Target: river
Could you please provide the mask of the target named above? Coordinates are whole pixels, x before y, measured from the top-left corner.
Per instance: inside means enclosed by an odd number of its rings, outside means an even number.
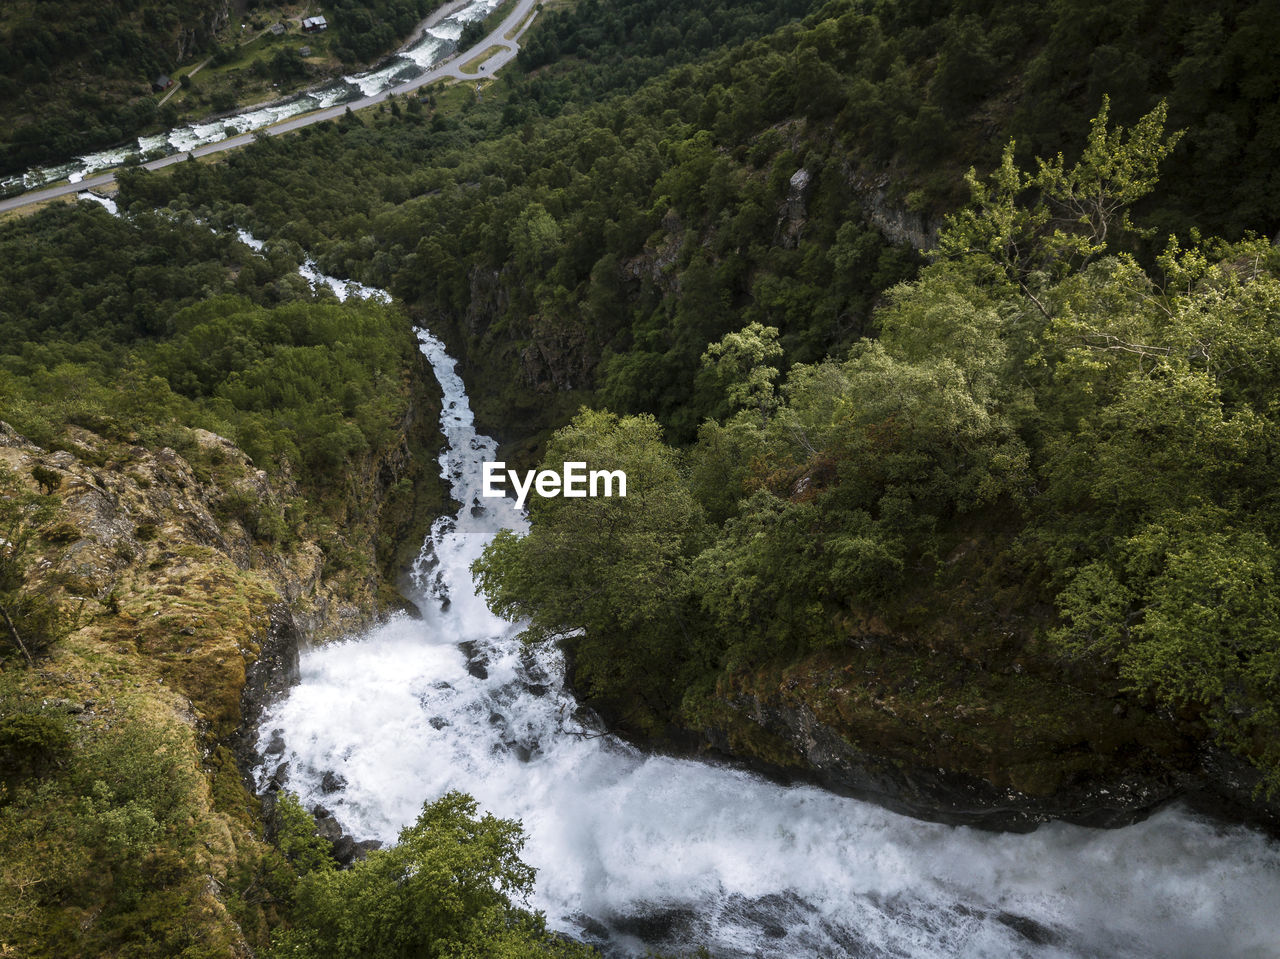
[[[1275,957],[1280,951],[1280,845],[1249,829],[1212,823],[1175,806],[1122,830],[1099,830],[1053,823],[1028,834],[999,834],[922,822],[808,786],[785,787],[724,766],[646,754],[604,733],[564,687],[562,663],[554,652],[521,650],[516,627],[493,616],[475,594],[468,567],[499,528],[526,526],[511,502],[480,499],[480,463],[495,458],[495,442],[476,433],[464,386],[441,342],[423,331],[419,341],[443,389],[446,448],[439,463],[462,508],[433,527],[413,572],[422,619],[398,617],[362,636],[303,652],[300,683],[263,715],[258,750],[275,752],[255,773],[261,786],[287,761],[287,783],[308,808],[323,803],[354,836],[391,842],[426,802],[454,789],[472,793],[485,811],[522,821],[529,838],[523,857],[539,871],[532,905],[546,913],[550,927],[600,945],[613,956],[703,946],[715,957],[844,957]]]
[[[119,166],[132,159],[149,160],[188,151],[233,136],[265,128],[295,116],[356,101],[376,95],[425,75],[456,51],[465,23],[485,18],[499,6],[502,0],[468,0],[462,3],[446,3],[416,29],[413,40],[373,70],[342,77],[285,98],[211,120],[186,125],[161,134],[143,137],[121,146],[77,157],[64,163],[36,168],[0,181],[0,197],[18,190],[30,190],[64,179],[75,184],[94,173]]]

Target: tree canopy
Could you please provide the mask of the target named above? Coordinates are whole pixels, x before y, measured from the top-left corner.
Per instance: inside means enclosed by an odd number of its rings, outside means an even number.
[[[1017,170],[1010,151],[989,181],[973,180],[973,201],[943,229],[934,262],[914,281],[897,286],[875,316],[879,336],[856,343],[843,357],[792,366],[775,394],[774,331],[750,324],[706,350],[708,373],[736,412],[705,423],[662,487],[674,521],[660,549],[646,524],[602,525],[590,512],[624,506],[536,501],[527,537],[505,536],[487,551],[477,570],[494,609],[545,623],[588,663],[611,662],[609,674],[584,667],[609,696],[622,697],[629,668],[660,649],[683,684],[686,722],[697,711],[698,690],[745,667],[786,662],[846,639],[841,622],[873,615],[901,628],[943,615],[941,596],[986,587],[956,556],[974,552],[973,536],[1020,580],[1018,605],[1056,609],[1042,630],[1062,658],[1120,678],[1133,696],[1196,713],[1218,740],[1263,769],[1273,790],[1280,785],[1280,662],[1274,626],[1280,509],[1273,489],[1280,304],[1280,256],[1267,242],[1171,244],[1155,266],[1146,269],[1127,251],[1136,234],[1127,213],[1154,185],[1154,169],[1177,138],[1163,133],[1163,107],[1125,134],[1099,115],[1079,163],[1041,162],[1034,174]],[[584,411],[571,429],[573,456],[590,462],[612,448],[612,417]],[[671,570],[663,584],[678,584],[681,616],[654,617],[662,589],[628,587],[627,574],[648,564]],[[641,446],[647,458],[678,460],[649,433]],[[568,455],[566,432],[548,447],[548,463]],[[935,583],[932,599],[912,586],[922,581]]]

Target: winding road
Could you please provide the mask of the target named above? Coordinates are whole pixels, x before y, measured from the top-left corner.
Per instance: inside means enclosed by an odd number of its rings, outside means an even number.
[[[440,80],[472,81],[490,76],[513,59],[519,51],[519,40],[535,18],[537,0],[518,0],[514,8],[494,30],[466,51],[460,51],[424,74],[374,95],[286,119],[274,125],[198,146],[189,152],[182,152],[140,164],[142,169],[157,170],[193,157],[197,158],[248,145],[260,134],[277,136],[311,125],[340,117],[348,110],[362,110],[386,101],[390,97],[406,93]],[[67,195],[88,191],[115,183],[116,171],[110,171],[85,177],[79,181],[31,191],[0,201],[0,212],[10,211]],[[465,4],[458,2],[444,5],[432,14],[415,32],[416,36]],[[461,67],[491,47],[500,48],[485,60],[478,73],[463,73]]]

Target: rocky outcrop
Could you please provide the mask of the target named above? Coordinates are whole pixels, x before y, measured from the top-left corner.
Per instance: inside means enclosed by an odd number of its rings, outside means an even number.
[[[807,212],[807,196],[812,177],[808,170],[802,167],[795,172],[789,180],[787,196],[782,205],[775,230],[774,242],[786,249],[795,249],[799,244],[805,224]]]
[[[221,845],[214,877],[224,876],[239,862],[261,856],[262,824],[246,773],[255,764],[255,726],[265,705],[296,681],[300,646],[365,627],[386,610],[405,608],[391,584],[407,563],[401,542],[415,550],[435,516],[453,507],[435,466],[441,445],[439,396],[426,365],[418,369],[395,440],[353,468],[346,490],[327,501],[324,523],[297,507],[304,495],[286,475],[267,476],[229,440],[207,430],[172,430],[174,446],[152,447],[135,435],[105,435],[69,426],[56,449],[41,447],[0,422],[0,472],[31,493],[49,491],[56,515],[34,531],[26,563],[28,586],[54,597],[71,628],[40,664],[40,683],[86,706],[77,717],[88,728],[111,731],[127,717],[177,729],[195,775],[208,777],[208,797],[199,828],[236,838]],[[336,851],[348,861],[364,852],[352,839]],[[214,891],[210,916],[227,914]]]
[[[1263,777],[1253,766],[1240,758],[1213,744],[1203,744],[1197,754],[1198,774],[1189,785],[1186,800],[1195,808],[1208,814],[1236,821],[1248,822],[1265,829],[1275,836],[1280,836],[1280,793],[1268,795],[1264,788]]]
[[[241,769],[248,770],[260,760],[255,745],[258,723],[265,708],[292,687],[299,680],[299,651],[305,637],[297,625],[287,605],[280,603],[269,608],[270,625],[257,657],[247,665],[240,703],[241,721],[231,738],[233,751]]]
[[[326,573],[326,549],[377,551],[377,526],[390,493],[436,452],[423,448],[435,431],[419,429],[417,419],[406,423],[401,445],[380,455],[367,469],[367,491],[346,518],[345,543],[321,542],[295,529],[288,543],[278,542],[265,517],[283,514],[284,505],[299,494],[287,478],[272,481],[228,440],[204,430],[190,430],[186,452],[111,441],[87,430],[70,428],[63,450],[42,449],[0,423],[0,464],[35,488],[32,471],[39,470],[58,501],[58,520],[45,531],[31,577],[72,597],[80,629],[159,668],[161,678],[186,692],[202,729],[217,741],[233,737],[244,715],[255,716],[264,698],[283,688],[296,673],[297,646],[305,638],[318,639],[367,626],[379,611],[377,563]],[[392,528],[398,532],[415,523],[419,540],[433,515],[431,498],[413,504]],[[438,416],[438,407],[422,403],[417,418]]]
[[[738,696],[728,706],[755,728],[754,735],[713,727],[703,730],[707,747],[728,757],[748,759],[749,764],[775,775],[812,781],[834,791],[870,801],[913,817],[944,823],[1010,831],[1031,831],[1043,822],[1058,819],[1089,826],[1114,827],[1132,823],[1182,792],[1177,777],[1118,771],[1113,778],[1082,782],[1037,795],[975,775],[969,770],[904,759],[899,748],[887,748],[869,736],[865,745],[858,745],[858,731],[822,722],[808,705],[765,700],[750,696]]]
[[[1207,732],[1190,719],[1156,711],[1102,686],[1083,683],[1023,656],[1012,662],[975,662],[957,651],[899,636],[857,637],[841,649],[826,650],[784,668],[744,672],[722,682],[693,729],[680,736],[686,748],[729,758],[776,777],[812,782],[925,820],[1021,832],[1053,819],[1100,827],[1119,827],[1143,818],[1164,803],[1180,798],[1206,813],[1232,821],[1245,821],[1280,835],[1280,797],[1266,797],[1258,772],[1245,761],[1207,742]]]
[[[650,285],[667,297],[678,297],[680,293],[680,277],[677,268],[680,251],[686,240],[686,228],[676,209],[668,209],[661,222],[660,240],[645,247],[639,254],[626,260],[622,265],[623,275],[629,282]]]
[[[890,189],[894,181],[888,171],[877,174],[859,173],[847,167],[846,174],[860,200],[867,219],[893,243],[908,246],[915,250],[928,251],[936,246],[941,220],[910,209],[902,202],[894,199]]]

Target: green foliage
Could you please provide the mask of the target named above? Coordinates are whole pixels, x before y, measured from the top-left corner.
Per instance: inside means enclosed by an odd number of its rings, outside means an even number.
[[[779,37],[741,57],[729,56],[662,78],[623,103],[593,105],[582,65],[574,61],[571,88],[587,108],[543,125],[524,124],[563,107],[557,78],[506,76],[478,104],[361,126],[316,128],[295,140],[259,143],[218,169],[185,164],[164,178],[139,175],[124,182],[126,201],[160,206],[175,200],[217,220],[230,219],[311,248],[324,268],[390,289],[446,336],[456,333],[479,376],[506,385],[502,397],[478,397],[482,422],[499,409],[549,428],[589,396],[622,413],[652,411],[678,440],[689,441],[706,415],[719,414],[724,398],[698,370],[706,346],[751,321],[776,328],[787,362],[816,359],[864,329],[874,297],[883,286],[910,275],[916,261],[868,225],[862,203],[841,166],[845,148],[800,126],[778,133],[796,100],[782,108],[763,97],[789,37]],[[812,174],[803,225],[778,227],[793,176],[802,165]],[[781,8],[757,19],[725,12],[732,29],[749,31],[798,12]],[[691,84],[701,92],[685,109],[671,110]],[[540,15],[534,33],[563,21]],[[751,97],[729,94],[739,83],[752,86]],[[546,392],[566,393],[562,402],[545,403]],[[364,189],[368,173],[379,183],[374,192]]]
[[[50,496],[31,493],[7,467],[0,465],[0,660],[19,656],[28,665],[34,666],[36,657],[46,653],[65,631],[64,619],[51,586],[35,586],[27,583],[27,568],[35,557],[34,541],[41,528],[51,521],[56,513],[56,502]]]
[[[734,408],[753,408],[759,415],[763,424],[776,405],[775,384],[779,370],[765,364],[782,356],[784,350],[777,344],[778,329],[753,323],[736,333],[730,333],[708,348],[702,359],[703,366],[712,371],[719,381],[719,387]]]
[[[19,779],[0,809],[0,886],[0,940],[30,957],[50,957],[80,953],[113,955],[127,948],[136,956],[215,956],[221,944],[208,941],[202,910],[206,908],[208,841],[212,838],[196,820],[202,784],[187,741],[175,731],[151,721],[121,720],[117,728],[68,735],[66,721],[47,709],[34,711],[8,683],[0,693],[0,727],[5,730],[6,750],[39,748],[40,756],[24,753],[34,778]]]
[[[607,413],[584,411],[552,439],[543,465],[559,471],[564,462],[587,462],[590,470],[621,470],[626,474],[627,496],[535,499],[531,502],[532,531],[521,539],[507,530],[495,538],[475,566],[479,586],[494,609],[510,617],[529,617],[525,638],[533,643],[565,638],[573,651],[577,679],[598,694],[625,703],[628,721],[643,726],[679,699],[681,673],[699,653],[689,647],[696,633],[687,559],[705,536],[703,513],[688,491],[678,455],[661,443],[661,429],[651,417],[618,417]]]
[[[21,712],[7,712],[0,720],[0,769],[4,769],[0,783],[0,806],[4,803],[23,780],[44,775],[63,763],[71,751],[71,740],[65,715],[58,715],[52,710],[33,710]]]
[[[1273,338],[1280,325],[1280,289],[1275,252],[1263,244],[1249,244],[1218,252],[1226,258],[1210,267],[1201,250],[1183,254],[1174,247],[1164,262],[1170,273],[1163,292],[1130,264],[1079,276],[1054,330],[1071,429],[1052,437],[1046,496],[1061,520],[1036,523],[1030,541],[1041,544],[1063,587],[1058,599],[1065,623],[1054,635],[1068,649],[1113,660],[1133,687],[1171,705],[1195,704],[1221,739],[1269,771],[1271,789],[1280,784],[1280,755],[1274,747],[1280,719],[1273,708],[1280,691],[1269,613],[1275,549],[1280,523],[1271,477],[1276,419]]]
[[[949,219],[939,235],[936,256],[971,259],[977,254],[987,255],[996,269],[1034,299],[1034,286],[1080,268],[1108,250],[1117,251],[1133,232],[1127,209],[1154,190],[1158,180],[1157,168],[1173,149],[1181,135],[1163,136],[1167,106],[1162,102],[1130,131],[1108,127],[1109,101],[1104,97],[1101,111],[1095,119],[1081,159],[1068,170],[1061,153],[1051,161],[1040,160],[1035,175],[1021,173],[1014,162],[1014,143],[1007,145],[999,168],[992,174],[989,185],[981,182],[971,168],[967,180],[972,196],[970,205]]]
[[[689,479],[668,496],[695,496],[715,525],[681,547],[679,589],[691,630],[664,651],[684,684],[686,712],[697,715],[697,691],[744,668],[790,663],[823,645],[843,643],[842,621],[872,615],[905,624],[921,614],[898,599],[983,574],[958,559],[973,549],[972,532],[998,516],[996,535],[1018,542],[997,560],[1018,570],[1020,608],[1057,608],[1054,647],[1096,674],[1117,673],[1131,694],[1195,716],[1224,744],[1257,765],[1271,790],[1280,785],[1280,663],[1275,625],[1280,503],[1274,491],[1280,328],[1280,256],[1264,241],[1169,246],[1153,271],[1113,247],[1133,236],[1128,210],[1153,188],[1153,169],[1168,153],[1159,109],[1126,135],[1097,118],[1080,164],[1041,163],[1033,176],[1018,170],[1009,151],[990,188],[975,181],[975,203],[950,221],[939,258],[916,281],[894,288],[875,318],[881,335],[858,343],[843,358],[793,366],[775,391],[773,332],[754,324],[707,349],[708,384],[725,392],[730,417],[705,423],[688,455]],[[535,504],[528,536],[499,540],[477,568],[491,604],[564,637],[571,650],[607,624],[615,685],[651,654],[644,636],[652,592],[612,591],[618,576],[593,549],[593,530],[574,526],[578,506]],[[604,433],[585,431],[574,456],[592,463]],[[582,598],[610,596],[607,622]]]
[[[766,34],[809,12],[814,5],[810,0],[786,0],[782,2],[693,0],[674,9],[658,0],[584,0],[567,7],[543,12],[536,27],[522,41],[518,63],[527,71],[539,70],[536,94],[545,112],[556,113],[567,98],[597,100],[615,92],[635,90],[646,80],[677,65]]]
[[[311,291],[291,272],[296,261],[291,250],[274,247],[263,257],[200,226],[144,214],[126,222],[83,206],[51,210],[0,232],[0,245],[12,266],[0,276],[0,392],[5,419],[38,444],[57,446],[70,423],[121,441],[141,437],[158,445],[183,445],[174,433],[175,426],[199,426],[233,438],[263,469],[292,468],[314,493],[328,493],[348,463],[394,440],[407,400],[402,376],[417,352],[407,323],[392,308],[356,300],[343,304]],[[223,505],[223,514],[243,520],[250,534],[269,542],[289,538],[289,528],[271,505],[242,502],[244,493],[232,493]]]
[[[518,858],[524,839],[518,822],[477,815],[476,802],[463,794],[453,792],[425,806],[416,823],[404,829],[393,848],[374,851],[346,871],[319,869],[306,874],[298,884],[294,926],[276,938],[271,957],[346,959],[419,959],[438,956],[517,957],[551,956],[572,959],[594,955],[592,951],[547,935],[540,917],[519,907],[533,888],[534,871]]]
[[[963,199],[965,167],[998,168],[995,180],[971,182],[985,197],[943,235],[946,250],[987,249],[1000,269],[1032,295],[1110,248],[1153,257],[1152,239],[1126,228],[1121,207],[1137,202],[1164,228],[1206,224],[1232,234],[1280,227],[1275,208],[1244,219],[1235,213],[1271,192],[1264,163],[1210,194],[1199,183],[1222,176],[1198,130],[1231,112],[1235,155],[1259,150],[1272,138],[1271,115],[1251,93],[1238,108],[1225,90],[1273,84],[1274,65],[1259,65],[1251,81],[1240,75],[1234,34],[1201,24],[1193,45],[1177,27],[1200,17],[1143,3],[1112,5],[1087,23],[1106,24],[1117,87],[1055,85],[1044,75],[1024,76],[1028,62],[1047,58],[1075,77],[1079,64],[1058,64],[1056,45],[1082,53],[1080,24],[1057,8],[828,4],[811,13],[801,5],[685,5],[671,25],[647,0],[607,0],[542,14],[521,49],[524,73],[508,73],[475,101],[387,120],[314,129],[293,140],[260,143],[214,170],[199,166],[126,182],[126,196],[159,206],[176,200],[217,218],[242,209],[249,225],[309,247],[325,267],[393,290],[467,357],[468,375],[504,386],[476,403],[482,425],[514,418],[528,434],[552,429],[583,401],[625,413],[652,412],[678,443],[692,442],[703,420],[729,413],[725,397],[699,363],[708,345],[752,322],[779,330],[778,370],[839,354],[870,333],[876,298],[916,269],[913,251],[892,245],[867,220],[867,206],[911,209],[904,224],[926,234],[941,210]],[[1020,174],[1012,151],[1000,162],[1007,133],[1053,158]],[[1257,5],[1240,1],[1221,13],[1224,24],[1255,24]],[[868,195],[873,169],[895,171],[888,197]],[[1191,140],[1161,137],[1165,116]],[[791,177],[803,168],[810,182],[792,197]],[[1156,184],[1153,170],[1163,157],[1173,174]],[[1214,74],[1192,70],[1191,59],[1213,63]],[[1077,135],[1090,114],[1098,114],[1089,137]],[[1042,124],[1041,108],[1060,117],[1055,126]]]
[[[176,66],[173,56],[175,32],[183,29],[194,55],[208,48],[211,38],[208,27],[211,5],[205,0],[103,4],[77,0],[62,3],[9,3],[0,17],[0,127],[0,171],[19,172],[33,164],[58,160],[127,138],[156,120],[156,102],[149,94],[151,80]],[[95,79],[91,88],[77,89],[86,73]]]
[[[300,877],[319,872],[332,872],[336,866],[332,853],[332,843],[317,834],[315,819],[304,810],[296,796],[287,792],[276,793],[273,824],[275,845]]]

